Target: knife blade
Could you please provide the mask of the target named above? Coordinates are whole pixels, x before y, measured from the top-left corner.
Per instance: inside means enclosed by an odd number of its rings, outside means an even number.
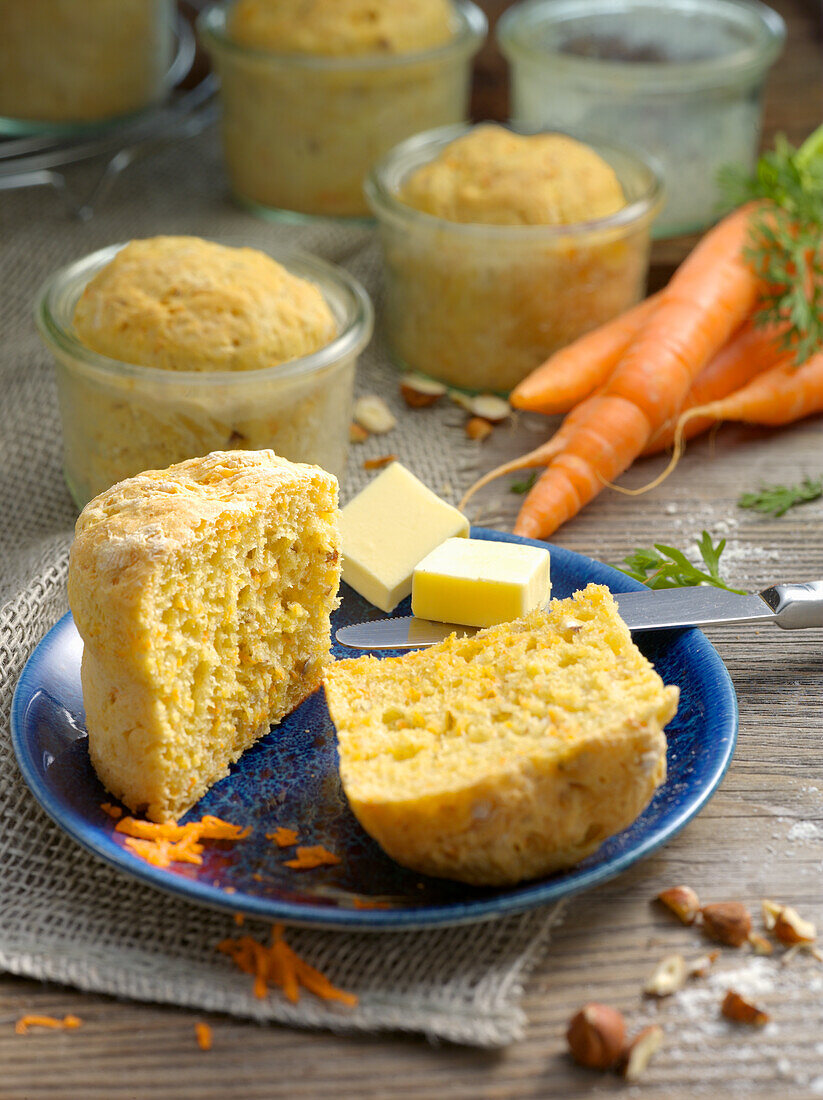
[[[746,624],[772,624],[787,629],[823,627],[823,580],[804,584],[776,585],[759,593],[743,595],[710,586],[639,591],[615,594],[620,614],[632,631]],[[456,624],[434,622],[409,616],[400,616],[340,627],[335,636],[338,642],[350,648],[375,650],[420,648],[439,642],[453,632],[463,636],[474,634],[477,628]]]

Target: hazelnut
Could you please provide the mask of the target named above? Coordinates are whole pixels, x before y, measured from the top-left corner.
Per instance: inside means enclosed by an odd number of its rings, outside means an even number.
[[[374,434],[384,434],[392,430],[397,425],[397,420],[381,397],[374,395],[367,395],[358,399],[355,403],[353,414],[355,422],[368,432]]]
[[[624,1077],[629,1081],[635,1081],[644,1073],[651,1059],[660,1049],[663,1044],[664,1034],[662,1028],[658,1025],[650,1025],[640,1031],[624,1051],[622,1070]]]
[[[684,885],[678,885],[667,889],[658,894],[656,899],[666,907],[684,924],[689,925],[693,924],[700,910],[700,904],[698,896],[694,890]]]
[[[584,1006],[570,1021],[566,1037],[570,1053],[576,1062],[585,1067],[597,1069],[610,1069],[618,1063],[625,1046],[625,1022],[621,1013],[609,1006],[592,1002]]]
[[[721,1007],[722,1015],[735,1022],[743,1023],[754,1026],[763,1026],[771,1019],[767,1013],[745,999],[735,991],[729,990],[726,994]]]
[[[649,995],[660,997],[668,996],[684,987],[688,977],[688,970],[686,962],[681,955],[674,954],[665,957],[659,962],[656,968],[644,986],[644,992]]]
[[[362,426],[356,422],[352,422],[349,427],[349,442],[353,444],[357,444],[365,442],[369,437],[369,433]]]
[[[773,946],[766,938],[758,933],[752,932],[748,935],[748,940],[755,954],[763,956],[773,954]]]
[[[465,433],[469,439],[480,442],[489,436],[493,430],[493,426],[489,421],[479,417],[472,417],[467,422],[465,426]]]
[[[404,400],[409,407],[416,408],[428,407],[434,404],[447,392],[446,386],[441,383],[422,375],[412,373],[403,376],[400,380],[400,391]]]
[[[688,977],[701,978],[706,976],[711,968],[720,956],[720,950],[714,950],[692,961],[688,966]]]
[[[511,415],[511,407],[508,401],[493,394],[481,394],[472,396],[453,390],[448,392],[452,400],[472,416],[484,419],[494,424],[502,422]]]
[[[813,943],[816,938],[816,928],[814,924],[804,919],[792,907],[782,906],[776,916],[772,930],[776,939],[786,946],[805,945]]]
[[[751,919],[749,911],[742,903],[733,901],[707,905],[701,908],[704,931],[713,939],[727,946],[738,947],[747,941],[751,928]]]

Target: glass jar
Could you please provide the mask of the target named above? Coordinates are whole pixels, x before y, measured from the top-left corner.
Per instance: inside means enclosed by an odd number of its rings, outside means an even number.
[[[779,15],[756,0],[524,0],[507,10],[497,27],[499,45],[511,65],[512,117],[533,124],[611,134],[650,154],[662,165],[668,201],[655,226],[655,236],[664,237],[699,231],[718,217],[720,197],[716,185],[717,170],[728,163],[752,167],[758,147],[765,75],[782,48],[786,29]]]
[[[628,203],[613,215],[573,225],[500,225],[451,222],[408,206],[399,197],[407,177],[471,128],[460,126],[418,135],[399,146],[375,168],[366,185],[367,198],[378,219],[385,264],[384,330],[392,350],[404,370],[414,370],[467,390],[508,393],[521,379],[557,349],[629,308],[643,296],[648,267],[651,224],[663,200],[660,179],[654,168],[635,153],[573,133],[600,155],[615,171]]]
[[[362,216],[368,212],[363,195],[363,180],[376,161],[402,139],[420,131],[466,119],[472,58],[485,38],[487,23],[482,11],[467,0],[454,0],[455,35],[447,44],[422,52],[385,55],[326,56],[256,50],[233,43],[226,30],[230,4],[219,4],[200,15],[199,30],[221,80],[223,148],[232,188],[239,198],[261,213],[339,216]]]
[[[161,99],[167,90],[173,51],[176,6],[173,0],[88,0],[70,3],[59,0],[8,1],[0,3],[2,26],[0,37],[0,133],[24,133],[103,122],[138,111]]]
[[[216,450],[270,448],[289,460],[317,464],[339,477],[343,473],[347,453],[353,383],[357,358],[371,337],[374,313],[366,291],[347,272],[314,257],[296,252],[274,257],[293,274],[317,285],[338,323],[338,335],[331,343],[311,354],[269,368],[241,371],[172,371],[120,362],[97,353],[81,343],[73,328],[74,309],[86,285],[124,246],[120,244],[103,249],[55,273],[40,290],[36,306],[36,320],[40,335],[55,357],[63,439],[65,481],[78,508],[114,483],[148,469],[157,469]]]

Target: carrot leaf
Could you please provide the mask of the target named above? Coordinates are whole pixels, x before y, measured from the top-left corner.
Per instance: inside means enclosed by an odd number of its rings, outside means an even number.
[[[777,518],[783,515],[791,508],[797,505],[810,502],[823,497],[823,477],[815,480],[805,476],[800,484],[791,486],[775,485],[762,485],[757,492],[743,493],[737,501],[739,507],[753,510]]]
[[[513,482],[509,487],[509,491],[514,494],[523,495],[527,494],[533,487],[537,481],[538,471],[533,471],[528,477],[522,480]]]
[[[726,545],[726,539],[720,540],[717,545],[713,544],[710,534],[704,530],[697,545],[707,571],[703,571],[693,564],[683,552],[676,548],[665,544],[656,543],[653,548],[639,548],[623,559],[623,565],[614,565],[618,570],[654,589],[708,585],[739,593],[744,590],[732,588],[719,575],[719,562]]]
[[[759,325],[783,324],[788,326],[780,339],[780,347],[793,353],[798,366],[809,359],[823,344],[823,129],[822,125],[797,149],[781,135],[777,137],[774,149],[763,154],[751,176],[738,167],[726,167],[719,175],[719,185],[727,201],[738,204],[753,200],[760,203],[752,215],[748,242],[743,254],[765,287],[753,320]]]

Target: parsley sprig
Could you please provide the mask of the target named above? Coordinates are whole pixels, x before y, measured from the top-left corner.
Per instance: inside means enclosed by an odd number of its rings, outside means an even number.
[[[513,482],[509,487],[509,491],[514,494],[523,495],[528,493],[536,483],[538,476],[538,471],[534,470],[528,477],[523,480]]]
[[[623,566],[615,565],[618,570],[654,589],[658,589],[707,585],[743,594],[744,590],[732,588],[719,575],[719,562],[727,541],[722,538],[715,546],[709,533],[704,530],[697,545],[707,571],[702,571],[689,560],[683,552],[674,547],[658,543],[651,548],[639,548],[623,559]]]
[[[792,507],[818,499],[823,496],[823,477],[815,480],[805,476],[800,484],[791,486],[775,485],[764,485],[756,492],[748,492],[741,495],[737,502],[739,507],[756,511],[776,518],[782,516]]]
[[[752,176],[738,167],[727,167],[719,174],[718,183],[725,198],[734,205],[760,199],[761,205],[752,216],[748,243],[743,255],[766,286],[754,316],[755,323],[762,326],[774,324],[787,326],[779,341],[779,347],[793,352],[796,364],[801,364],[823,345],[823,129],[822,125],[797,149],[782,136],[777,137],[774,149],[761,157]]]

